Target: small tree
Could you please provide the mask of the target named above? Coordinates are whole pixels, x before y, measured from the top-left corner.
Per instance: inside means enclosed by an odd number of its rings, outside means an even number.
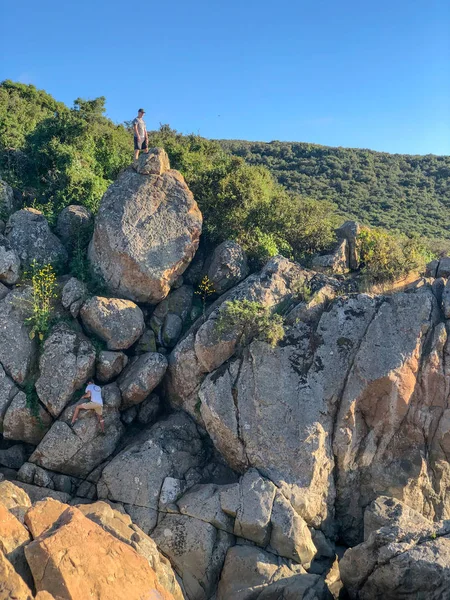
[[[219,317],[216,322],[216,328],[219,333],[223,333],[231,329],[235,328],[241,331],[240,340],[241,345],[245,346],[254,338],[267,342],[271,347],[275,347],[284,337],[285,333],[282,316],[276,314],[272,314],[269,308],[258,302],[246,300],[226,301],[221,309]]]

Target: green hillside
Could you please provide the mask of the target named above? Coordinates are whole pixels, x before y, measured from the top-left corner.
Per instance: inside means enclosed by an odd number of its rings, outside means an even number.
[[[340,213],[354,217],[367,224],[400,230],[407,234],[415,233],[429,237],[439,237],[450,238],[450,156],[417,156],[393,154],[357,149],[335,148],[304,143],[274,141],[269,143],[221,140],[221,145],[232,153],[245,159],[248,164],[265,166],[290,191],[319,200],[327,200],[335,203]]]

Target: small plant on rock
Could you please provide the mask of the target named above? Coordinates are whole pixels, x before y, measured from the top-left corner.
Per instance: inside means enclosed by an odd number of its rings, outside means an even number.
[[[206,303],[208,298],[216,292],[213,284],[207,275],[205,275],[199,284],[198,288],[195,292],[195,294],[200,296],[202,301],[203,309],[203,317],[206,318]]]
[[[29,275],[31,281],[32,291],[30,302],[31,315],[26,319],[26,323],[31,326],[30,338],[33,339],[37,336],[41,342],[49,330],[52,322],[54,309],[53,300],[57,297],[56,290],[57,285],[55,272],[51,265],[39,266],[36,261],[33,261]]]
[[[311,300],[313,293],[307,281],[303,278],[299,278],[293,283],[292,288],[293,296],[296,301],[304,302],[307,303]]]
[[[245,346],[254,338],[267,342],[271,347],[275,347],[284,337],[285,333],[282,317],[278,314],[272,314],[271,309],[257,302],[244,299],[225,302],[222,308],[218,319],[216,323],[216,328],[219,333],[223,333],[231,329],[236,328],[242,331],[240,338],[241,345]]]

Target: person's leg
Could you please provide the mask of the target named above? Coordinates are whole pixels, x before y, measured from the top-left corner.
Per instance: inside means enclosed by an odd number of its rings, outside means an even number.
[[[74,424],[78,418],[79,411],[81,410],[81,406],[79,404],[75,409],[71,423],[72,424]]]
[[[100,414],[97,412],[96,411],[97,418],[99,422],[102,433],[104,433],[104,420],[102,414]]]
[[[139,148],[138,150],[135,150],[135,152],[134,159],[137,160],[138,160],[140,150],[139,152]]]

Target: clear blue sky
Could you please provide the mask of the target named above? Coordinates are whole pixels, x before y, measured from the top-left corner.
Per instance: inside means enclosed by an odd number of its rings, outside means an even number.
[[[129,2],[118,0],[79,0],[75,2],[47,0],[0,1],[1,38],[0,43],[0,81],[7,78],[35,84],[71,106],[75,97],[91,98],[106,95],[108,115],[117,122],[132,118],[140,104],[146,108],[148,129],[166,123],[183,132],[197,132],[210,138],[233,138],[267,141],[278,139],[350,147],[363,147],[392,152],[450,154],[450,0],[381,0],[366,2],[359,0],[185,0]]]

